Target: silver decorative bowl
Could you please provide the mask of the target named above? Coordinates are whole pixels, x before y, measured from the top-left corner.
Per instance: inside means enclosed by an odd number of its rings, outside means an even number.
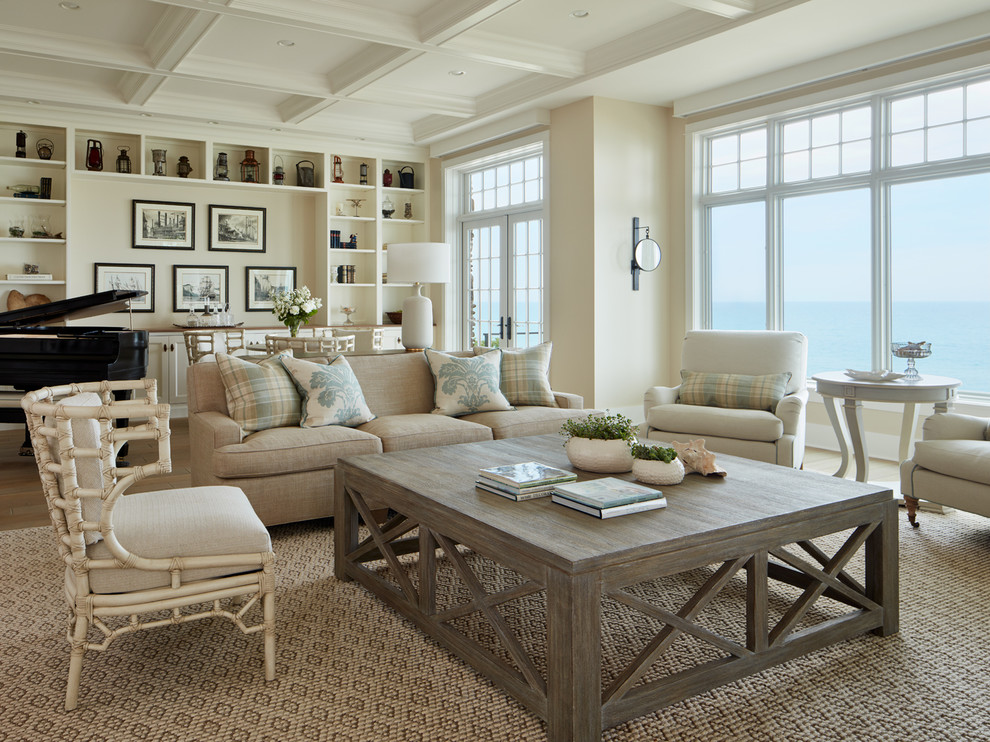
[[[921,377],[915,366],[916,359],[921,358],[926,358],[932,355],[930,342],[921,341],[917,342],[895,342],[891,343],[891,351],[893,356],[907,360],[907,367],[904,372],[904,381],[918,381]]]

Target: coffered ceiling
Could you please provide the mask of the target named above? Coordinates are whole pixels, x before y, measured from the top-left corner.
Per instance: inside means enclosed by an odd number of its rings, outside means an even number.
[[[895,61],[961,46],[990,49],[990,11],[987,0],[535,0],[13,0],[0,0],[0,101],[109,115],[148,115],[165,119],[427,144],[524,111],[549,108],[594,94],[674,107],[676,113],[686,113]]]

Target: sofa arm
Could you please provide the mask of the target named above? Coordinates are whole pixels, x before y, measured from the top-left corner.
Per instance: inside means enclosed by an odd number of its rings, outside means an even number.
[[[987,418],[965,415],[957,413],[937,413],[925,419],[923,425],[923,440],[986,440],[987,427],[990,422]]]
[[[554,398],[559,408],[574,409],[584,409],[584,400],[582,395],[553,391]]]
[[[215,451],[224,446],[241,442],[241,428],[236,422],[222,413],[215,411],[206,411],[191,414],[188,421],[190,442],[190,464],[191,482],[193,486],[216,483],[212,461]]]
[[[644,395],[644,418],[648,419],[650,410],[655,406],[666,404],[673,404],[677,402],[679,391],[679,386],[673,387],[654,386],[648,389]]]
[[[803,388],[791,394],[786,395],[778,402],[774,414],[783,421],[784,435],[796,435],[805,428],[806,411],[809,394],[807,389]]]

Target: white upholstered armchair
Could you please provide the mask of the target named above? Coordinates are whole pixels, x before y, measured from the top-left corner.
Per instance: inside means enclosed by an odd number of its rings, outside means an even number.
[[[917,528],[916,514],[919,498],[990,517],[990,419],[954,413],[939,413],[927,418],[923,424],[923,440],[916,442],[913,457],[901,463],[900,470],[901,491],[904,496],[910,522]]]
[[[687,333],[682,346],[682,384],[674,387],[655,386],[647,390],[644,399],[644,411],[648,438],[666,441],[704,438],[708,450],[796,468],[802,467],[805,449],[807,393],[806,385],[807,339],[802,333],[785,331],[744,331],[694,330]]]

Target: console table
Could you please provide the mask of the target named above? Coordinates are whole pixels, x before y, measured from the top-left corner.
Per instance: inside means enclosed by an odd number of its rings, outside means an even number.
[[[842,371],[830,371],[813,376],[818,393],[822,395],[827,414],[838,439],[841,457],[840,466],[833,476],[844,477],[848,469],[850,444],[856,461],[856,481],[867,482],[869,471],[869,459],[862,421],[862,401],[904,404],[899,443],[898,460],[903,461],[909,457],[918,415],[917,403],[934,403],[935,412],[946,412],[950,409],[961,380],[949,377],[927,375],[915,381],[876,382],[852,379]],[[840,397],[843,401],[842,408],[848,429],[848,437],[842,427],[837,409],[837,401]]]

